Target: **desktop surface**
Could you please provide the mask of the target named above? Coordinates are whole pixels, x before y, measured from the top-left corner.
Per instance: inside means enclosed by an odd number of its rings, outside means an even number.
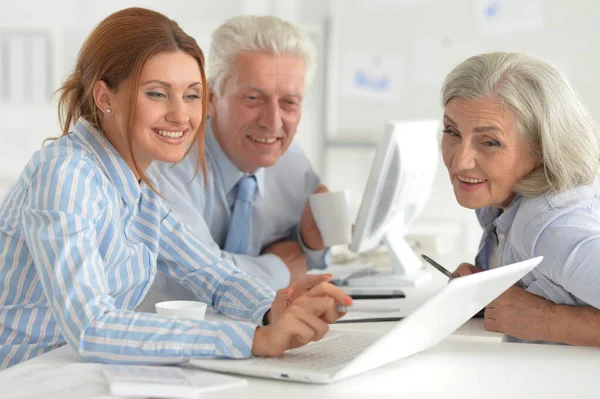
[[[548,398],[593,398],[600,390],[600,381],[597,377],[597,366],[600,361],[600,349],[566,346],[505,343],[500,341],[500,334],[485,332],[480,318],[469,321],[443,342],[421,353],[355,377],[325,386],[244,377],[248,382],[248,386],[204,394],[203,398],[224,398],[243,397],[248,399],[284,397],[290,399],[405,397],[410,398]],[[71,348],[63,347],[37,358],[0,372],[0,398],[59,398],[63,399],[89,397],[110,398],[107,386],[104,393],[97,364],[82,363]],[[366,323],[331,327],[335,329],[358,329],[368,331],[384,331],[392,327],[392,323]],[[37,378],[38,383],[27,384]],[[53,380],[44,376],[53,375]],[[186,371],[193,374],[195,370]]]
[[[399,397],[416,398],[538,398],[553,399],[597,397],[600,387],[597,370],[600,359],[600,349],[568,346],[513,343],[502,342],[502,334],[483,329],[483,318],[468,320],[443,342],[423,352],[360,375],[329,385],[315,385],[247,377],[248,386],[204,394],[203,398],[231,398],[260,399],[284,397],[288,399],[314,399]],[[108,394],[108,387],[99,369],[102,365],[82,362],[70,347],[66,346],[0,372],[0,399],[26,399],[115,398]],[[447,278],[436,272],[426,287],[406,288],[405,306],[418,306],[447,283]],[[353,330],[384,333],[394,326],[394,322],[337,324],[330,327],[335,330]],[[223,316],[207,311],[206,319],[217,320]],[[193,375],[199,370],[183,366]]]

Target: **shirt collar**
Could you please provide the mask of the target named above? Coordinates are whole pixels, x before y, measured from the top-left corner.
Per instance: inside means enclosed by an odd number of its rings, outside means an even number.
[[[235,166],[231,160],[227,156],[222,149],[215,136],[212,130],[211,124],[211,120],[207,118],[205,132],[205,144],[215,163],[225,191],[228,195],[245,174]],[[261,197],[264,197],[265,189],[265,172],[264,168],[259,168],[254,172],[257,182],[257,186],[258,192]]]
[[[511,227],[515,219],[518,210],[523,198],[520,194],[516,194],[510,204],[496,219],[495,224],[499,230],[504,232],[508,231]]]
[[[124,201],[130,204],[136,204],[142,194],[142,189],[132,170],[122,157],[103,134],[89,122],[81,117],[75,125],[71,134],[79,138],[83,144],[92,154],[111,181],[117,188]]]
[[[523,199],[522,195],[516,194],[508,207],[504,211],[500,208],[492,207],[487,207],[476,210],[476,213],[482,227],[487,231],[494,226],[504,232],[508,231],[512,225],[516,216],[516,214]]]

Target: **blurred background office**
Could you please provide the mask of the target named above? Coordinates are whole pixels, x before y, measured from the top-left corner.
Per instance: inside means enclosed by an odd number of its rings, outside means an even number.
[[[303,117],[296,138],[330,189],[352,189],[357,207],[368,175],[376,144],[387,120],[442,118],[439,91],[444,77],[454,65],[471,55],[487,51],[529,51],[552,62],[564,71],[595,117],[600,118],[600,77],[600,51],[593,46],[600,35],[600,3],[586,0],[209,0],[0,0],[0,128],[0,199],[15,180],[32,153],[41,146],[43,139],[59,134],[55,100],[51,95],[71,69],[78,50],[86,36],[102,18],[121,8],[139,6],[157,10],[176,20],[207,51],[211,31],[229,17],[240,14],[272,14],[300,25],[311,34],[319,51],[319,68],[305,99]],[[423,212],[409,231],[413,244],[438,258],[452,270],[460,261],[472,261],[481,232],[472,212],[457,206],[445,169],[440,162],[432,194]],[[420,138],[407,137],[407,144]]]

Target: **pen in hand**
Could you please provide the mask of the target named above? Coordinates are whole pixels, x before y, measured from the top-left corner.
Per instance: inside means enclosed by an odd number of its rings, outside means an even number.
[[[449,277],[449,281],[455,278],[460,276],[456,274],[449,271],[435,261],[423,254],[421,254],[421,257],[431,265],[438,270],[448,277]],[[476,318],[480,318],[485,317],[485,308],[481,310],[472,317]]]
[[[449,271],[434,260],[423,254],[421,254],[421,257],[431,265],[443,274],[447,276],[451,281],[453,278],[460,277],[457,275]]]

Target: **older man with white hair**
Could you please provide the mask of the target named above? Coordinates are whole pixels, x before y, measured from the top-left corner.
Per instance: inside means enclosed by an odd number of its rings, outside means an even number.
[[[208,61],[207,75],[210,92],[205,148],[207,176],[197,173],[198,153],[194,150],[180,163],[173,165],[162,163],[153,165],[149,175],[157,181],[159,191],[178,213],[207,240],[215,241],[214,250],[235,263],[238,268],[259,278],[273,289],[280,289],[306,274],[307,269],[325,267],[327,252],[307,201],[310,193],[326,191],[302,150],[293,141],[301,116],[305,88],[315,69],[315,48],[305,33],[293,25],[273,16],[238,16],[227,21],[213,33]],[[193,298],[192,294],[164,275],[158,275],[141,309],[150,309],[156,301]]]

